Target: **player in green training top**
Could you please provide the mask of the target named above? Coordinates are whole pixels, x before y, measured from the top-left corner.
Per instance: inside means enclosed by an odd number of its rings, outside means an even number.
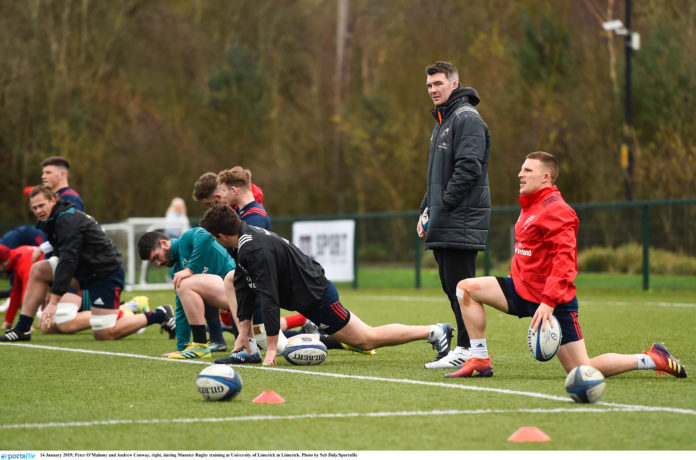
[[[138,247],[140,258],[162,266],[171,267],[171,273],[176,296],[176,331],[178,352],[168,354],[169,358],[182,359],[209,357],[211,352],[205,328],[206,313],[205,304],[212,305],[222,310],[230,310],[229,300],[236,303],[234,292],[225,293],[224,277],[229,273],[233,274],[236,266],[234,261],[223,247],[219,245],[207,231],[200,227],[195,227],[185,232],[180,238],[170,238],[163,233],[155,231],[146,232],[139,238]]]

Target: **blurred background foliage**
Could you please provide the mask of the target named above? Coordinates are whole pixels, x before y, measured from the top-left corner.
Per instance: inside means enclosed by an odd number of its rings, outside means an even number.
[[[563,163],[559,184],[568,202],[617,201],[625,198],[619,148],[623,138],[623,40],[602,30],[601,22],[625,17],[623,0],[450,0],[446,1],[302,0],[0,0],[0,165],[1,220],[28,220],[21,189],[40,182],[41,159],[60,154],[72,161],[71,184],[82,195],[88,211],[104,223],[132,216],[162,216],[173,195],[185,197],[192,217],[204,210],[191,199],[192,185],[201,174],[243,164],[265,192],[265,204],[271,215],[322,214],[417,209],[424,193],[432,104],[425,90],[424,66],[440,59],[457,64],[463,85],[475,87],[483,99],[478,108],[489,126],[492,138],[490,181],[494,206],[517,203],[516,174],[525,154],[538,149],[554,152]],[[696,2],[688,0],[643,0],[633,2],[632,30],[641,33],[641,49],[634,54],[635,199],[696,197]],[[340,4],[348,6],[344,17],[339,12]]]

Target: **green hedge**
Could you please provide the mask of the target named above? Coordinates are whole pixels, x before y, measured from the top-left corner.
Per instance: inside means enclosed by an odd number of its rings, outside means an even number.
[[[597,247],[582,251],[578,256],[578,267],[581,272],[624,273],[631,274],[642,274],[643,254],[641,245],[633,243],[613,248]],[[696,257],[680,254],[658,249],[651,249],[649,253],[650,273],[655,274],[688,275],[696,275]]]

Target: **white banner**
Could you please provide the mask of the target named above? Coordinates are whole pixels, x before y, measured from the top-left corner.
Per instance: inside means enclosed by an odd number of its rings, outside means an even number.
[[[293,243],[306,254],[313,258],[323,266],[327,278],[332,281],[354,281],[354,246],[355,220],[334,220],[332,221],[299,221],[293,223]]]

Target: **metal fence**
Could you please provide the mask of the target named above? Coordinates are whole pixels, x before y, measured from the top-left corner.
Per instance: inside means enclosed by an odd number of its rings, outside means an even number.
[[[578,239],[578,251],[596,247],[616,247],[630,243],[637,243],[642,249],[642,284],[644,289],[650,288],[650,252],[659,249],[696,257],[696,198],[686,199],[570,204],[576,211],[580,220]],[[356,280],[352,286],[358,287],[357,271],[359,267],[387,266],[392,267],[413,267],[413,285],[417,288],[422,287],[422,273],[424,268],[434,268],[435,264],[430,251],[424,252],[422,240],[417,237],[415,230],[419,213],[415,211],[401,211],[359,214],[291,216],[273,216],[273,230],[281,235],[291,239],[293,222],[303,220],[355,219],[356,223],[355,248],[355,260]],[[520,211],[519,206],[493,207],[486,251],[479,254],[479,271],[489,275],[495,267],[499,271],[508,269],[513,247],[513,228]],[[15,222],[0,222],[0,235],[22,224]],[[124,251],[126,244],[122,243],[119,247]]]
[[[642,247],[642,289],[650,288],[650,250],[659,249],[696,257],[696,198],[689,199],[570,204],[576,211],[580,221],[578,236],[578,251],[596,247],[616,247],[635,242]],[[412,265],[414,272],[414,284],[417,289],[421,287],[421,272],[424,265],[430,266],[432,257],[424,254],[422,240],[416,236],[415,228],[419,214],[416,210],[397,212],[312,216],[285,216],[273,218],[273,231],[288,237],[292,235],[292,223],[301,220],[355,219],[356,223],[356,268],[372,265]],[[479,255],[479,262],[484,273],[490,274],[493,266],[504,266],[511,258],[514,245],[514,226],[520,211],[519,206],[493,207],[486,251]],[[357,287],[357,276],[353,286]]]

